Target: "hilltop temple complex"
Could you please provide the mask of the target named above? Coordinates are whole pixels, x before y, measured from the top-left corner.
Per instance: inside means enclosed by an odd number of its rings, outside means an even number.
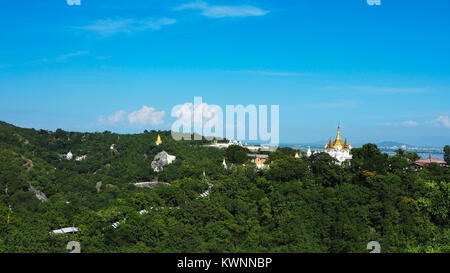
[[[343,142],[341,138],[340,131],[340,126],[338,126],[338,129],[336,138],[333,142],[331,136],[329,142],[325,145],[324,150],[325,151],[316,151],[312,152],[310,147],[308,147],[307,155],[308,157],[312,155],[314,153],[325,152],[337,160],[339,164],[347,160],[351,160],[352,156],[350,152],[352,148],[347,139]]]

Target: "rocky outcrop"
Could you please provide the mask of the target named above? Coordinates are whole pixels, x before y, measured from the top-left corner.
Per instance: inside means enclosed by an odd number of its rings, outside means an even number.
[[[163,171],[164,166],[171,164],[175,161],[176,157],[176,156],[169,155],[167,152],[163,151],[159,153],[155,156],[155,157],[151,164],[151,168],[156,172],[160,172]]]
[[[30,186],[29,189],[29,191],[33,192],[40,201],[44,202],[48,201],[48,199],[45,194],[34,187],[32,186]]]
[[[96,183],[96,188],[98,194],[101,190],[102,185],[102,181],[100,181]]]

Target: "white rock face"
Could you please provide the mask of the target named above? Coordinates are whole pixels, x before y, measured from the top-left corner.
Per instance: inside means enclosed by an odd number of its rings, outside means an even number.
[[[82,155],[84,156],[79,156],[74,159],[77,161],[82,161],[86,159],[87,157],[87,155]]]
[[[96,183],[96,188],[98,194],[101,190],[102,185],[102,181],[100,181]]]
[[[176,156],[169,155],[167,152],[163,151],[159,153],[155,156],[155,157],[151,164],[152,169],[156,172],[160,172],[163,171],[163,167],[167,165],[171,164],[176,160]]]
[[[32,186],[30,186],[29,189],[29,191],[32,191],[40,201],[44,202],[48,201],[48,199],[45,194],[34,187]]]

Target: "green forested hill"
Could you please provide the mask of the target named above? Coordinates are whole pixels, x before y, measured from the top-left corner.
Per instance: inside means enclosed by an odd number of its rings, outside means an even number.
[[[257,170],[254,164],[247,162],[243,164],[242,152],[234,147],[224,150],[204,147],[205,141],[173,141],[169,132],[146,132],[134,135],[120,135],[109,132],[97,133],[82,133],[24,129],[0,122],[0,252],[67,252],[66,246],[69,241],[80,241],[82,252],[368,252],[365,247],[369,241],[379,241],[382,252],[450,252],[449,210],[450,170],[436,165],[414,172],[408,167],[415,155],[401,153],[392,157],[382,154],[373,143],[352,151],[354,158],[350,164],[338,165],[326,154],[315,155],[310,158],[294,158],[295,151],[286,147],[269,155],[273,162],[268,170]],[[166,166],[161,173],[154,173],[150,165],[155,155],[163,150],[177,157],[174,164]],[[132,183],[150,181],[156,178],[171,185],[162,184],[155,189],[137,188]],[[78,227],[81,231],[77,234],[51,235],[49,231],[72,226]],[[70,151],[77,157],[87,155],[84,161],[62,160],[59,156]],[[31,185],[42,192],[50,199],[43,203],[29,190]],[[210,196],[198,198],[208,187],[208,183],[213,185]],[[158,134],[164,139],[161,146],[154,145]],[[223,168],[222,162],[226,156],[229,169]],[[110,225],[118,221],[123,221],[116,229]],[[148,214],[139,214],[139,210],[147,210]]]

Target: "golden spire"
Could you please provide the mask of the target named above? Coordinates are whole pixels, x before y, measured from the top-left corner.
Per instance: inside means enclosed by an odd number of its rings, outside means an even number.
[[[162,144],[162,141],[160,136],[159,133],[156,141],[156,145],[158,145]]]
[[[349,144],[347,140],[347,139],[346,137],[344,145],[344,149],[349,149]]]
[[[333,146],[339,146],[343,147],[344,145],[341,139],[340,134],[340,126],[339,124],[338,129],[336,139],[333,144]]]
[[[332,139],[330,136],[329,142],[327,146],[328,150],[329,149],[333,148]]]

